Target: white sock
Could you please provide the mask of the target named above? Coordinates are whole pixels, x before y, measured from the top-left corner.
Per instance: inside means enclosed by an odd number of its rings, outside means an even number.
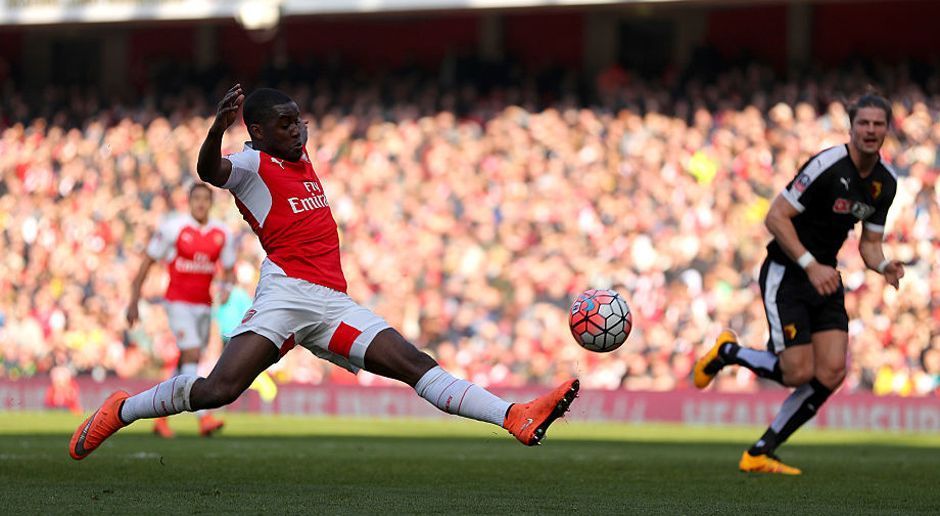
[[[199,365],[196,363],[184,363],[179,366],[180,376],[198,376],[197,370]],[[200,410],[194,412],[197,418],[200,418],[209,412],[204,410]]]
[[[737,357],[746,363],[751,365],[755,368],[759,368],[769,371],[773,371],[778,360],[778,356],[769,351],[752,349],[745,347],[741,347],[737,353]]]
[[[165,381],[148,390],[126,399],[120,411],[120,419],[128,425],[137,419],[162,417],[176,414],[186,411],[191,411],[190,400],[190,391],[194,382],[199,378],[196,376],[180,375]]]
[[[415,389],[418,394],[441,410],[450,414],[456,414],[461,416],[502,426],[507,412],[511,404],[492,394],[483,388],[465,380],[457,379],[444,370],[440,366],[436,366],[427,372],[415,385]]]

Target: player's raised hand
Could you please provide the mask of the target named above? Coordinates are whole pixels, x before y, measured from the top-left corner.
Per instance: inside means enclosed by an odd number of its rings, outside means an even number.
[[[837,291],[840,283],[840,276],[837,270],[830,266],[816,262],[812,262],[806,269],[806,271],[810,281],[817,291],[823,296],[831,295]]]
[[[218,105],[217,114],[213,126],[214,129],[223,131],[233,124],[237,117],[237,113],[244,100],[245,96],[240,84],[235,84],[225,95]]]
[[[887,282],[897,290],[899,287],[899,281],[905,274],[903,263],[897,260],[891,260],[885,268],[883,274]]]

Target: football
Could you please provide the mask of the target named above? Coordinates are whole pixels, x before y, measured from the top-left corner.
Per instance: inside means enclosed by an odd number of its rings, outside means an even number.
[[[571,332],[577,343],[585,349],[595,352],[609,352],[618,348],[624,343],[632,328],[632,315],[629,307],[621,295],[612,290],[592,289],[581,293],[571,305],[569,323]]]

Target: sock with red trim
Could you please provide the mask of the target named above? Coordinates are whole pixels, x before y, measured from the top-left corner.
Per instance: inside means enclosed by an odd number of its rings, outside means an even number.
[[[438,365],[427,372],[415,385],[415,390],[419,395],[444,412],[491,423],[502,426],[510,403],[494,395],[485,389],[468,381],[455,378]]]
[[[176,414],[186,411],[192,411],[189,398],[192,385],[199,378],[194,375],[180,375],[163,382],[148,390],[128,398],[123,403],[119,416],[125,424],[129,424],[138,419],[162,417]]]
[[[179,365],[179,372],[181,376],[198,376],[197,370],[199,365],[196,363],[184,363]],[[208,411],[204,410],[194,411],[194,413],[197,418],[201,418],[206,415],[208,415]]]

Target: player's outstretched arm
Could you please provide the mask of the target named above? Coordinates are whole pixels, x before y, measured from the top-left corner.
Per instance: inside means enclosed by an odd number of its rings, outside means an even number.
[[[238,111],[245,97],[240,84],[236,84],[228,91],[219,104],[216,117],[200,149],[197,162],[197,172],[201,180],[218,187],[224,186],[231,172],[231,163],[221,157],[221,146],[224,133],[236,120]]]
[[[801,242],[791,219],[800,213],[784,196],[778,195],[774,200],[765,219],[765,225],[785,252],[805,270],[812,284],[821,295],[830,295],[838,290],[840,278],[838,272],[832,267],[818,263]]]
[[[890,260],[886,259],[883,251],[883,234],[863,227],[862,233],[859,243],[859,252],[864,262],[868,268],[876,271],[885,276],[886,281],[897,289],[899,286],[899,281],[904,275],[904,268],[902,262],[895,260]]]
[[[143,259],[137,274],[134,279],[131,286],[130,299],[126,314],[126,319],[129,326],[133,326],[139,318],[138,305],[142,286],[147,276],[150,269],[156,261],[145,252]]]

